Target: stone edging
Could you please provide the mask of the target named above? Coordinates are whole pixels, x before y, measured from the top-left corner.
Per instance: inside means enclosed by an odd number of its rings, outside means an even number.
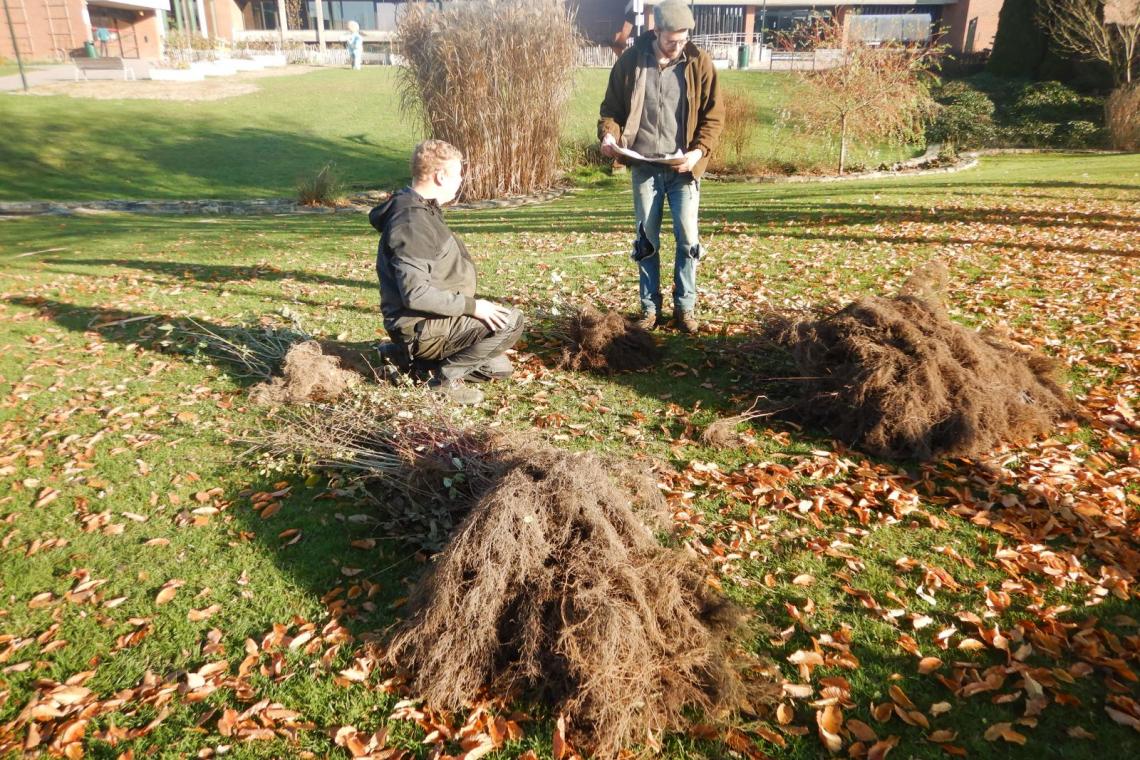
[[[955,164],[930,168],[921,168],[927,160],[926,156],[900,163],[903,167],[895,170],[880,170],[840,175],[800,175],[778,176],[732,175],[709,176],[713,181],[740,182],[755,184],[781,184],[822,183],[957,173],[974,168],[979,164],[981,157],[999,155],[1055,154],[1122,155],[1127,152],[1101,149],[1025,148],[994,148],[963,152]],[[908,163],[914,168],[907,168]]]
[[[264,214],[285,215],[365,213],[388,197],[387,193],[373,191],[350,198],[347,205],[338,207],[304,206],[290,199],[152,201],[148,200],[124,201],[120,200],[67,202],[51,201],[0,201],[0,217],[118,213],[239,216]],[[1020,148],[994,148],[963,153],[955,164],[933,168],[919,168],[932,152],[909,162],[914,167],[840,175],[806,176],[707,175],[708,179],[719,182],[742,182],[754,184],[786,184],[839,182],[955,173],[975,168],[982,156],[1067,153],[1098,155],[1124,155],[1122,151],[1090,149]],[[450,210],[479,210],[511,208],[548,202],[574,192],[575,188],[563,186],[537,194],[451,205]]]
[[[52,215],[92,215],[110,213],[241,216],[252,215],[286,215],[364,213],[387,198],[389,194],[376,191],[349,198],[347,205],[337,207],[305,206],[291,199],[216,200],[119,200],[67,202],[57,201],[0,201],[0,217]],[[547,202],[572,192],[573,188],[563,186],[537,194],[454,205],[448,208],[463,210],[510,208]]]
[[[940,174],[950,174],[968,170],[976,167],[980,161],[977,156],[970,154],[963,154],[962,159],[951,165],[932,168],[923,168],[892,170],[882,170],[840,175],[771,177],[750,177],[738,180],[753,183],[789,184],[830,183],[874,179],[905,177],[913,177]]]

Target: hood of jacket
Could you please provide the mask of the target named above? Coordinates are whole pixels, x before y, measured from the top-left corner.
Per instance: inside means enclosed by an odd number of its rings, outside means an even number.
[[[437,215],[441,214],[441,209],[435,201],[426,200],[410,187],[405,187],[390,196],[388,200],[372,209],[369,214],[369,222],[377,231],[383,233],[385,227],[399,215],[413,209],[421,209]]]

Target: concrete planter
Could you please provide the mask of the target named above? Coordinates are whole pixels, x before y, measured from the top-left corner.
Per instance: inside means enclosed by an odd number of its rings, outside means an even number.
[[[266,67],[262,62],[250,59],[232,59],[227,62],[239,71],[252,71],[261,70]]]
[[[214,61],[199,61],[191,64],[191,69],[199,71],[206,76],[230,76],[236,74],[238,69],[232,65],[231,60],[216,60]]]
[[[203,72],[193,69],[174,69],[150,68],[148,75],[151,80],[160,81],[181,81],[188,82],[204,80],[205,76]]]
[[[251,56],[251,60],[258,62],[265,67],[282,67],[287,65],[287,56],[283,53],[279,54],[256,54]]]

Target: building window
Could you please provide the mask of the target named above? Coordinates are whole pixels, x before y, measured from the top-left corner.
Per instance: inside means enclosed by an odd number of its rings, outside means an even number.
[[[277,4],[276,0],[249,0],[242,7],[242,13],[245,24],[245,29],[250,30],[263,31],[278,30],[278,23]]]
[[[977,16],[968,22],[967,32],[964,45],[963,46],[963,52],[970,53],[974,52],[976,33],[978,21]]]
[[[791,31],[797,27],[808,23],[813,16],[824,18],[830,18],[831,14],[830,10],[817,10],[813,8],[779,9],[769,8],[758,13],[756,22],[758,29],[762,20],[765,31]]]
[[[692,7],[696,24],[694,32],[700,35],[711,35],[742,34],[744,30],[744,6],[730,6],[726,5],[708,6],[701,5]]]
[[[937,10],[928,6],[897,7],[887,6],[865,6],[856,13],[851,13],[849,25],[849,34],[855,39],[871,45],[888,42],[925,43],[931,39],[935,23],[940,15]]]
[[[324,26],[325,30],[346,30],[349,21],[356,21],[362,30],[374,30],[378,28],[378,20],[375,0],[324,0],[323,4]],[[314,0],[309,0],[307,4],[308,28],[316,30],[316,4]]]
[[[924,43],[930,40],[933,20],[930,15],[922,14],[909,14],[907,15],[872,16],[858,16],[851,19],[850,30],[851,37],[870,45],[888,42]]]

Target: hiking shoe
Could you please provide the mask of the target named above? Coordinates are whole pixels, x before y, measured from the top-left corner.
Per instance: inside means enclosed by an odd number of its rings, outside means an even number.
[[[429,384],[429,388],[434,392],[446,397],[456,403],[463,405],[476,405],[482,402],[484,398],[483,392],[478,389],[465,385],[462,380],[436,382]]]
[[[635,326],[647,331],[651,331],[657,327],[659,323],[658,319],[658,315],[656,311],[644,311],[640,317],[634,320]]]
[[[499,355],[489,360],[467,375],[466,379],[475,382],[482,382],[508,379],[512,376],[514,368],[510,359],[505,355]]]
[[[686,333],[696,333],[699,329],[699,324],[695,316],[695,313],[691,310],[686,311],[681,309],[674,309],[674,323],[677,330]]]

